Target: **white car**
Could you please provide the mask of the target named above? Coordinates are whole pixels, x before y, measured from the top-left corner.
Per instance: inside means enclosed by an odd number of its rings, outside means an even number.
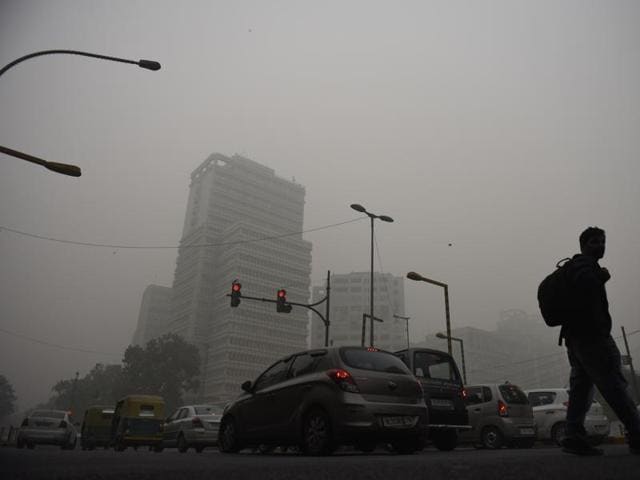
[[[199,454],[205,447],[217,445],[218,432],[223,408],[211,405],[194,405],[180,407],[167,419],[164,425],[162,444],[154,449],[159,452],[164,448],[176,447],[180,453],[184,453],[192,446]]]
[[[550,388],[548,389],[534,389],[525,391],[533,408],[534,418],[536,423],[539,440],[549,440],[559,445],[565,435],[566,417],[567,408],[569,401],[569,391],[565,388]],[[584,422],[585,429],[593,444],[599,444],[609,435],[611,425],[609,420],[604,414],[602,406],[594,400]]]
[[[58,445],[63,449],[74,449],[77,442],[78,434],[74,424],[68,412],[57,410],[35,410],[29,416],[24,419],[18,432],[16,442],[17,448],[21,448],[26,447],[32,450],[37,444]]]

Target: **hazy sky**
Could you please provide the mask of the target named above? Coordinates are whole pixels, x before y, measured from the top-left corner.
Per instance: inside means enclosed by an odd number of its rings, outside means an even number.
[[[501,310],[511,308],[537,313],[536,288],[558,259],[577,252],[577,234],[590,224],[607,229],[608,251],[603,262],[613,275],[608,287],[615,334],[640,328],[640,224],[638,215],[640,166],[640,2],[634,1],[282,1],[70,1],[0,0],[0,66],[38,50],[69,49],[162,62],[161,71],[73,56],[46,56],[21,64],[0,77],[0,144],[51,160],[82,166],[82,178],[65,177],[3,154],[0,159],[0,226],[58,239],[133,246],[176,246],[181,233],[191,172],[212,152],[243,154],[306,186],[305,229],[358,218],[348,205],[355,202],[396,219],[394,224],[378,223],[376,268],[400,276],[411,270],[450,284],[452,325],[494,329]],[[142,292],[149,282],[171,286],[177,250],[82,247],[20,236],[4,230],[0,236],[0,371],[14,384],[21,408],[46,399],[54,381],[86,373],[97,362],[118,362],[135,329]],[[366,220],[304,235],[313,245],[313,283],[321,282],[329,269],[339,274],[369,269],[369,227]],[[407,310],[414,339],[444,327],[442,288],[406,281]],[[4,330],[38,340],[112,355],[65,350],[14,337]],[[640,334],[629,339],[640,359]]]

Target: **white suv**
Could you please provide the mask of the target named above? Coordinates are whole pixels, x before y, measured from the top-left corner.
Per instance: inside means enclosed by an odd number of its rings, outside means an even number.
[[[525,392],[533,408],[534,418],[537,426],[538,440],[550,440],[559,445],[565,435],[566,417],[567,408],[569,401],[569,390],[564,388],[543,389],[525,390]],[[593,444],[598,445],[610,434],[610,422],[604,414],[602,406],[594,400],[585,419],[585,429]]]

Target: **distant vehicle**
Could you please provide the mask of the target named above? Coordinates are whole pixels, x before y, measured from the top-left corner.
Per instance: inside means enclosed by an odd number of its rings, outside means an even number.
[[[92,450],[98,447],[108,447],[110,443],[110,438],[112,418],[114,413],[114,407],[105,405],[94,405],[87,408],[84,414],[81,431],[81,446],[83,450]]]
[[[447,451],[452,450],[458,445],[458,433],[470,429],[465,401],[466,394],[458,368],[454,360],[448,353],[438,350],[422,348],[412,348],[399,351],[395,353],[409,368],[421,384],[424,394],[425,403],[429,411],[429,440],[440,450]]]
[[[140,446],[148,446],[155,447],[161,444],[165,404],[161,396],[149,395],[129,395],[117,402],[112,420],[110,441],[116,451],[123,451],[129,446],[136,448]]]
[[[534,445],[536,438],[536,426],[533,416],[533,410],[525,393],[516,385],[507,383],[503,384],[487,384],[467,386],[467,409],[469,413],[469,421],[473,429],[463,434],[464,440],[470,441],[475,445],[490,449],[496,449],[506,446],[513,446],[521,448],[530,448]]]
[[[289,447],[298,445],[304,453],[311,455],[330,455],[339,445],[354,445],[362,451],[371,451],[380,443],[389,443],[399,453],[412,453],[423,448],[427,431],[428,413],[420,384],[398,357],[381,349],[355,347],[334,347],[300,352],[283,358],[272,365],[253,382],[247,381],[241,386],[245,393],[225,408],[219,431],[218,446],[221,451],[227,453],[237,452],[246,447],[267,449],[271,446]]]
[[[17,435],[16,442],[17,448],[21,448],[26,447],[32,450],[37,445],[58,445],[64,450],[70,450],[75,448],[77,441],[77,431],[70,416],[69,412],[58,410],[35,410],[28,416],[23,421]]]
[[[219,427],[222,416],[222,408],[210,405],[194,405],[180,407],[170,416],[165,421],[162,437],[162,443],[155,449],[158,451],[168,447],[177,447],[178,451],[184,454],[191,446],[199,453],[203,451],[205,447],[217,445],[217,440]]]
[[[566,413],[569,400],[569,391],[565,388],[551,388],[549,389],[534,389],[525,391],[533,408],[534,417],[537,425],[538,433],[538,439],[545,441],[549,440],[559,445],[565,436],[566,418]],[[602,406],[594,400],[585,419],[584,426],[592,444],[596,445],[602,443],[610,433],[611,423],[605,415]]]

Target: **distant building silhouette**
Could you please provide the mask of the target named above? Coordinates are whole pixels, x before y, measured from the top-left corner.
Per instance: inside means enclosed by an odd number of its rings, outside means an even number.
[[[145,346],[148,341],[161,335],[166,331],[169,321],[169,304],[172,292],[172,288],[156,285],[149,285],[145,290],[143,294],[137,325],[132,341],[133,345]]]
[[[363,313],[370,313],[370,272],[356,272],[347,274],[331,274],[330,323],[330,340],[334,346],[361,345]],[[374,315],[383,320],[383,323],[376,322],[374,326],[374,345],[384,349],[397,349],[406,348],[406,325],[405,320],[393,318],[394,314],[404,316],[405,303],[404,298],[404,278],[376,272],[374,276]],[[314,313],[311,318],[310,347],[315,348],[324,346],[325,338],[325,325]],[[326,285],[313,287],[313,303],[320,300],[326,296]],[[369,346],[370,334],[370,323],[367,319],[366,326],[365,344]],[[324,314],[324,306],[319,307]]]

